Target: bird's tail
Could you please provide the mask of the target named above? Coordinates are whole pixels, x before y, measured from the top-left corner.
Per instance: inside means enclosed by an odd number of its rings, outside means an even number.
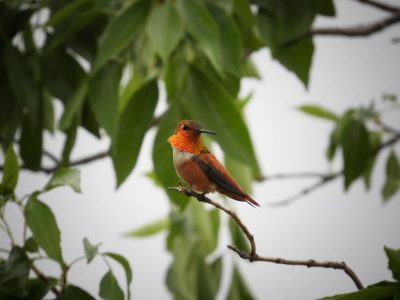
[[[245,201],[250,205],[254,207],[260,207],[260,204],[250,197],[251,196],[246,195]]]

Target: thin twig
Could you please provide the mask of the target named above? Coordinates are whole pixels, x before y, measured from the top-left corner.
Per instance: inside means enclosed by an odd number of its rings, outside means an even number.
[[[325,173],[315,172],[299,172],[297,173],[280,173],[268,175],[265,175],[264,178],[265,181],[272,180],[278,180],[293,179],[297,179],[316,178],[323,178],[329,176]]]
[[[270,203],[268,203],[269,206],[274,207],[279,207],[288,205],[297,200],[307,195],[325,185],[333,181],[343,175],[343,171],[339,171],[330,175],[321,176],[320,180],[305,188],[293,195],[285,199]]]
[[[396,12],[400,10],[400,7],[390,5],[390,4],[385,3],[372,0],[355,0],[360,3],[372,6],[376,8],[382,9],[382,10],[390,12]]]
[[[289,265],[300,266],[305,266],[309,268],[314,267],[336,269],[341,269],[351,278],[358,289],[364,289],[363,285],[358,277],[355,273],[345,262],[331,261],[317,261],[313,259],[303,260],[294,260],[277,257],[270,257],[260,256],[256,254],[255,257],[251,256],[247,253],[238,249],[234,246],[228,245],[227,247],[238,254],[242,258],[251,261],[260,261],[269,262],[277,264]]]
[[[180,186],[178,187],[169,187],[168,189],[182,193],[190,197],[191,196],[195,197],[198,201],[207,203],[225,212],[235,221],[247,238],[250,244],[251,248],[249,253],[242,251],[231,245],[227,245],[228,248],[238,254],[241,258],[251,261],[249,262],[260,261],[269,262],[279,264],[299,266],[315,267],[335,269],[341,269],[350,277],[358,289],[362,289],[363,285],[353,270],[347,266],[345,262],[326,261],[317,261],[313,259],[305,260],[291,260],[283,258],[259,256],[256,252],[256,243],[253,234],[248,229],[235,212],[210,199],[203,194],[198,193],[184,187]]]

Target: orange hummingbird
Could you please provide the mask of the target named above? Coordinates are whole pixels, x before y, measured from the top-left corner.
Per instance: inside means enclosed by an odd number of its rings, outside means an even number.
[[[191,120],[181,120],[178,124],[173,135],[168,138],[168,142],[170,143],[173,149],[173,163],[178,176],[189,185],[191,189],[197,192],[205,194],[211,192],[217,191],[235,200],[246,202],[253,206],[260,206],[257,202],[244,192],[236,181],[210,151],[206,147],[203,143],[201,136],[202,133],[212,134],[215,135],[216,133],[208,130],[202,129],[199,124]]]

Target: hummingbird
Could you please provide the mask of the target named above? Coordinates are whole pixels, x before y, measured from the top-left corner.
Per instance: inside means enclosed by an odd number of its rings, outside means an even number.
[[[204,195],[208,193],[216,191],[229,197],[235,200],[246,202],[252,206],[260,206],[257,202],[244,192],[240,186],[211,152],[207,148],[203,143],[201,135],[206,134],[216,135],[213,131],[203,129],[199,124],[191,120],[181,120],[178,124],[173,135],[168,138],[168,141],[171,145],[173,149],[173,162],[177,175],[193,190]]]

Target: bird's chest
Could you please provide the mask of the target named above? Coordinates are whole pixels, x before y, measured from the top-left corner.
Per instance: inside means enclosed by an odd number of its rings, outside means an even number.
[[[194,154],[189,152],[183,151],[178,150],[174,148],[173,151],[173,162],[176,169],[177,169],[186,163],[191,162],[194,155]]]
[[[189,152],[181,151],[173,148],[173,161],[175,169],[179,177],[184,181],[194,190],[198,192],[210,192],[215,191],[215,184],[212,183],[205,174],[199,167],[193,159],[194,154]]]

